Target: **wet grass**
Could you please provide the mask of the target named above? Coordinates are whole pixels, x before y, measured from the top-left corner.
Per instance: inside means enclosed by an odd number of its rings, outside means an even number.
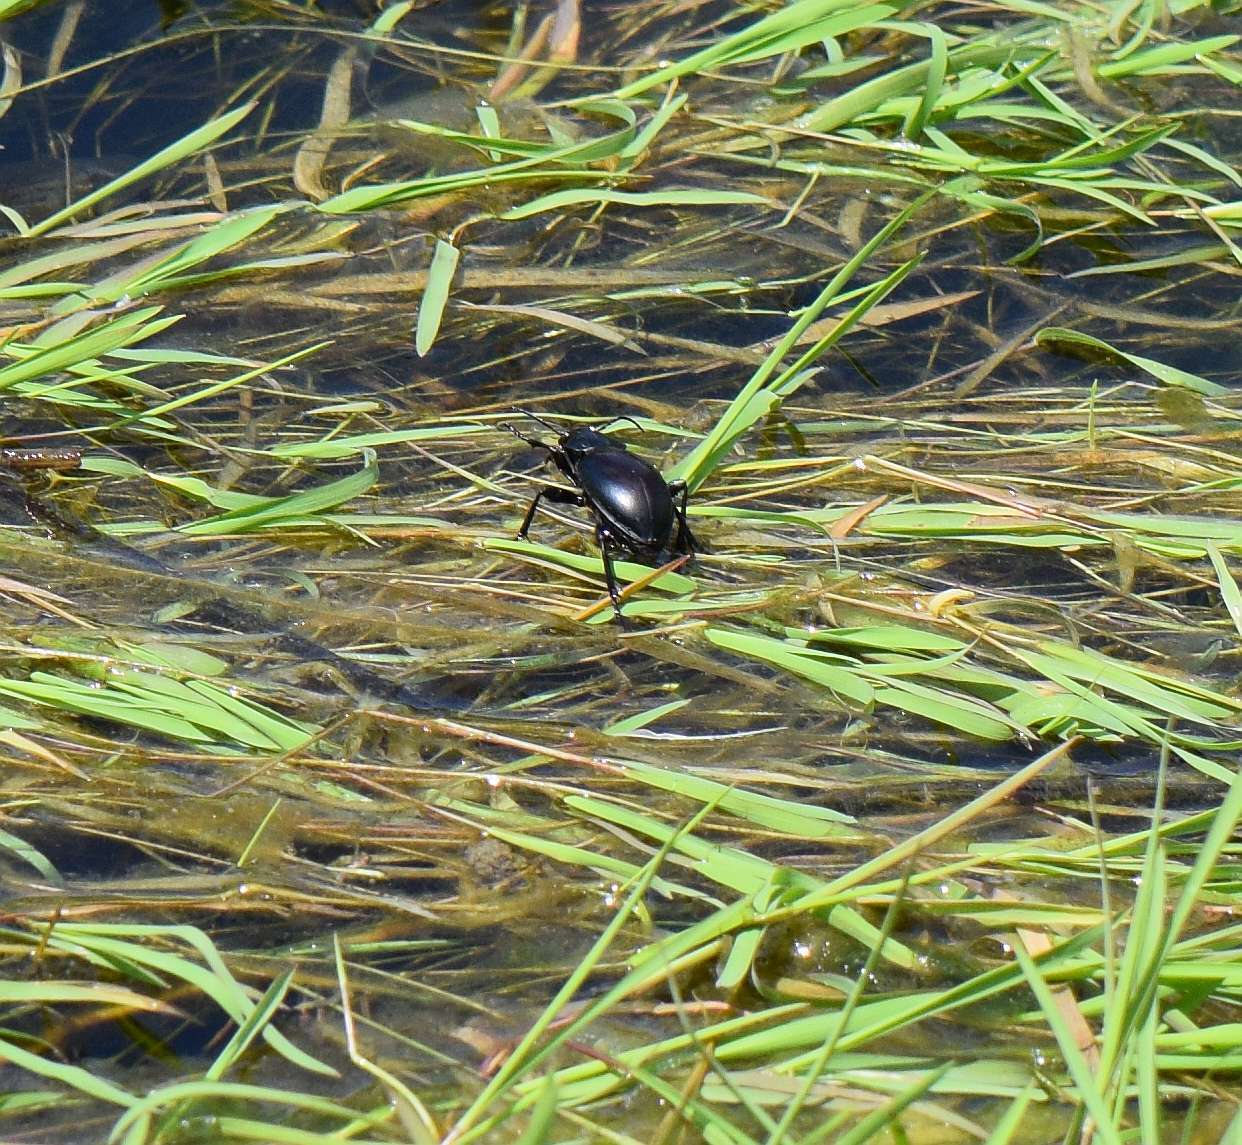
[[[1218,1141],[1233,1133],[1240,1045],[1238,863],[1242,518],[1238,514],[1239,41],[1236,4],[985,4],[966,9],[857,3],[549,5],[172,5],[108,21],[91,5],[2,1],[0,387],[6,411],[0,516],[1,863],[0,1135],[6,1140],[539,1142]],[[528,541],[513,534],[545,472],[505,428],[517,409],[607,429],[692,491],[690,519],[707,548],[688,566],[619,565],[629,627],[613,622],[599,557],[579,513],[541,515]]]

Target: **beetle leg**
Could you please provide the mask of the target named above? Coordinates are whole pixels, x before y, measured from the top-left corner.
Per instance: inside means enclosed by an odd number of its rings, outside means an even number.
[[[540,490],[531,501],[521,526],[516,536],[520,539],[526,539],[528,531],[540,502],[544,499],[557,504],[564,504],[584,507],[587,503],[586,499],[582,494],[568,491],[550,485]]]
[[[674,548],[676,552],[692,554],[700,550],[701,546],[690,529],[686,515],[686,509],[688,501],[688,484],[684,481],[678,480],[669,483],[668,487],[671,495],[675,498],[680,494],[680,506],[674,502],[674,510],[677,517],[678,527],[677,535],[674,544]]]
[[[617,620],[624,626],[629,622],[622,612],[620,598],[620,591],[613,562],[613,554],[614,542],[611,534],[602,523],[597,523],[596,530],[596,537],[601,553],[608,591]]]
[[[540,502],[544,494],[544,490],[540,490],[531,501],[521,525],[517,533],[517,538],[525,540],[534,516]]]

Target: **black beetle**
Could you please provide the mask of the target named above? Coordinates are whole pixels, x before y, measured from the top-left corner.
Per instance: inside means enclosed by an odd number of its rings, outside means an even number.
[[[589,507],[595,518],[595,535],[601,551],[608,591],[618,620],[623,620],[613,560],[614,553],[628,554],[646,563],[658,565],[665,553],[692,555],[700,548],[686,520],[688,488],[684,481],[667,482],[653,465],[628,452],[624,443],[611,439],[596,428],[582,427],[563,432],[537,415],[517,411],[559,434],[555,446],[527,435],[508,423],[501,426],[529,445],[543,450],[575,489],[547,486],[537,493],[530,504],[517,535],[524,540],[540,502],[545,498],[552,503]]]

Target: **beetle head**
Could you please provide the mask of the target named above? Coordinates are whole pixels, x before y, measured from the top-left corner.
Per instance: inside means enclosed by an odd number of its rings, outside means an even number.
[[[612,440],[596,429],[588,427],[581,427],[571,431],[560,438],[558,444],[571,461],[577,461],[592,453],[608,450],[625,450],[624,443]]]
[[[502,423],[501,428],[505,429],[532,446],[541,447],[551,453],[563,453],[566,459],[575,462],[592,453],[604,450],[625,451],[626,447],[623,442],[612,439],[601,432],[603,427],[579,427],[562,432],[561,428],[537,414],[527,411],[517,410],[521,415],[539,423],[557,434],[557,444],[553,446],[524,434],[511,424]],[[631,421],[638,429],[643,428],[636,420],[628,415],[621,415],[606,424],[626,420]]]

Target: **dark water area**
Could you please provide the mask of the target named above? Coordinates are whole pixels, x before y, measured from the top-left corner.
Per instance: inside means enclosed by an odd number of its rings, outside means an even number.
[[[365,30],[364,14],[352,5],[315,5],[302,26],[274,20],[266,5],[134,3],[84,5],[70,48],[61,59],[57,74],[69,73],[63,82],[46,83],[35,100],[3,119],[0,136],[10,157],[20,161],[71,158],[111,163],[160,149],[203,122],[204,118],[236,98],[242,85],[278,54],[291,54],[293,65],[284,79],[269,128],[276,133],[305,130],[314,124],[321,92],[321,78],[334,50],[332,32],[355,36]],[[49,5],[23,19],[13,39],[34,75],[45,69],[64,15],[62,6]]]
[[[370,6],[318,6],[301,21],[273,20],[263,5],[86,5],[61,69],[69,78],[38,84],[60,21],[55,4],[24,18],[13,37],[37,89],[0,120],[3,168],[16,200],[56,204],[67,184],[78,195],[176,140],[262,83],[272,85],[260,139],[224,161],[225,177],[239,182],[238,204],[277,201],[289,192],[258,155],[291,146],[318,118],[323,76],[339,51],[364,32]],[[1054,315],[1060,324],[1099,307],[1142,309],[1144,314],[1097,319],[1098,336],[1143,345],[1152,318],[1173,323],[1227,313],[1237,300],[1227,278],[1203,280],[1194,262],[1102,277],[1082,277],[1135,260],[1165,259],[1205,246],[1196,226],[1150,238],[1150,228],[1125,218],[1049,244],[1015,268],[1006,266],[1036,235],[1014,216],[999,216],[939,242],[934,256],[917,274],[923,292],[979,291],[955,306],[951,328],[936,311],[904,323],[899,341],[881,334],[849,348],[847,358],[816,384],[825,392],[889,393],[954,374],[987,350],[978,334],[1003,341]],[[607,221],[595,233],[507,224],[503,265],[555,265],[571,253],[579,268],[629,266],[718,275],[723,287],[695,296],[675,287],[650,299],[615,300],[611,315],[656,335],[744,348],[768,343],[784,329],[785,316],[815,297],[818,271],[850,250],[833,211],[861,219],[902,194],[898,187],[835,177],[827,203],[775,230],[734,209],[694,224],[670,211],[652,211],[636,228],[630,220]],[[337,343],[300,382],[329,398],[384,394],[405,408],[452,410],[536,378],[563,390],[633,385],[635,365],[586,342],[556,351],[554,369],[528,322],[497,317],[485,341],[447,339],[424,361],[408,347],[411,312],[401,304],[333,330]],[[419,10],[419,34],[452,50],[434,66],[360,48],[350,83],[354,118],[371,123],[398,108],[407,116],[468,127],[487,74],[468,54],[501,50],[508,28],[504,6],[441,3]],[[371,220],[352,232],[350,274],[422,268],[428,259],[428,236]],[[681,404],[733,394],[747,374],[747,366],[706,363],[663,371],[655,362],[641,383],[656,397]],[[1217,378],[1236,376],[1240,366],[1238,340],[1197,336],[1190,330],[1172,344],[1160,333],[1167,363]],[[262,344],[293,317],[277,304],[262,313],[244,305],[202,315],[201,334],[221,342]],[[394,179],[463,165],[467,157],[423,140],[393,152],[376,174]],[[625,17],[614,5],[588,3],[583,55],[599,51]],[[761,171],[712,158],[709,147],[695,165],[702,176],[735,186],[761,180]],[[1088,372],[1050,348],[1044,351],[1044,376],[1070,382]],[[163,175],[138,186],[139,194],[194,194],[194,183]],[[491,266],[488,223],[466,251],[466,266]],[[1025,381],[1031,363],[1017,357],[997,365],[996,384]],[[601,124],[568,110],[554,113],[576,132],[597,133]],[[550,87],[548,97],[581,95],[585,84],[572,74]],[[935,362],[911,360],[904,346],[935,341]],[[1230,119],[1212,120],[1218,154],[1227,154]],[[1021,149],[991,136],[973,142],[1019,159]],[[508,304],[548,294],[518,285],[504,291]],[[495,294],[465,282],[461,298],[486,304]],[[642,44],[622,45],[619,56],[642,56]],[[788,98],[781,116],[792,115],[806,100]],[[721,95],[718,109],[736,116],[739,109]],[[1071,195],[1059,191],[1067,214],[1078,209]],[[946,224],[956,210],[944,203],[937,211]],[[653,26],[666,35],[678,26],[675,20]],[[645,252],[660,247],[658,261],[645,261]]]

